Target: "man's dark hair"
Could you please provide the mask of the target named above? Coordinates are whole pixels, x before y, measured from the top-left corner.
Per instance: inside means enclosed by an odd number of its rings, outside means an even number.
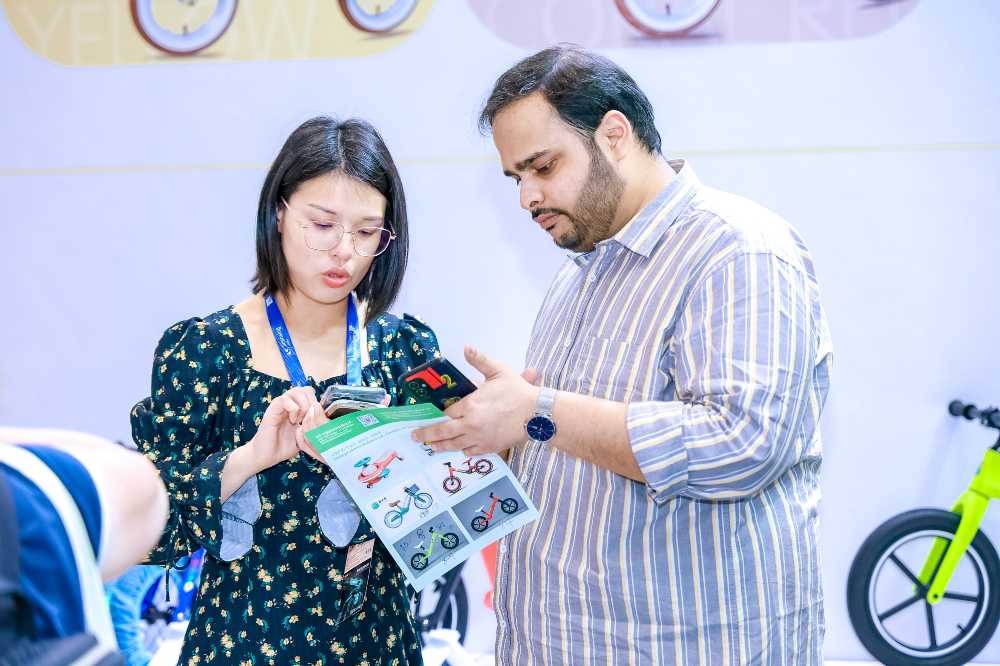
[[[479,128],[485,135],[491,131],[497,114],[511,104],[539,91],[564,121],[585,136],[591,138],[607,111],[618,110],[628,119],[639,142],[652,154],[661,154],[661,138],[655,126],[652,105],[633,79],[611,60],[573,44],[561,44],[543,50],[520,61],[499,77],[479,117]]]
[[[358,298],[366,303],[366,319],[370,321],[388,310],[400,291],[408,256],[408,231],[406,205],[402,184],[393,160],[380,135],[367,121],[356,119],[340,121],[330,117],[316,117],[300,125],[288,138],[269,170],[261,190],[258,208],[256,241],[257,268],[251,284],[254,292],[284,293],[291,285],[278,227],[277,210],[283,198],[286,202],[303,182],[333,172],[338,172],[372,187],[383,195],[387,202],[384,221],[396,236],[385,251],[374,259],[365,277],[355,289]]]

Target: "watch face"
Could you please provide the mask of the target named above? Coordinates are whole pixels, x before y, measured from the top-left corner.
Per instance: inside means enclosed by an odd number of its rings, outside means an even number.
[[[540,442],[546,442],[553,438],[556,432],[556,428],[554,423],[550,418],[543,416],[534,416],[527,422],[526,426],[527,434],[532,440]]]

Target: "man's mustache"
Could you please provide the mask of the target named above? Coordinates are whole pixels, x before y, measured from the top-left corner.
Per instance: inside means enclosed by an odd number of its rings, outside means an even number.
[[[567,217],[571,217],[567,212],[561,209],[551,208],[539,208],[532,211],[531,214],[533,220],[537,220],[539,216],[547,214],[561,214]]]

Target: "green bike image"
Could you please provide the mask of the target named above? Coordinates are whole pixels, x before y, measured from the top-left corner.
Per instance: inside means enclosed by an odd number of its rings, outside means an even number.
[[[412,555],[410,562],[413,569],[418,571],[426,568],[432,556],[435,544],[439,541],[444,548],[450,550],[456,548],[459,543],[459,539],[458,535],[452,532],[443,533],[435,531],[432,526],[429,530],[429,542],[425,550],[422,541],[418,546],[419,551]]]
[[[1000,622],[1000,558],[990,539],[979,528],[990,499],[1000,498],[1000,438],[987,452],[968,488],[949,511],[929,508],[910,510],[887,520],[865,540],[852,563],[848,580],[848,610],[854,630],[871,655],[885,664],[946,666],[968,663],[986,646]],[[978,422],[984,427],[1000,430],[1000,408],[979,409],[973,404],[953,401],[948,408],[951,415]]]

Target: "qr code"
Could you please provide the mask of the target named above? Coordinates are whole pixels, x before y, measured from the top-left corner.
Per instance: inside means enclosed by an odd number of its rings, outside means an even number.
[[[372,426],[376,424],[377,420],[374,415],[368,414],[358,415],[357,420],[364,426]]]

